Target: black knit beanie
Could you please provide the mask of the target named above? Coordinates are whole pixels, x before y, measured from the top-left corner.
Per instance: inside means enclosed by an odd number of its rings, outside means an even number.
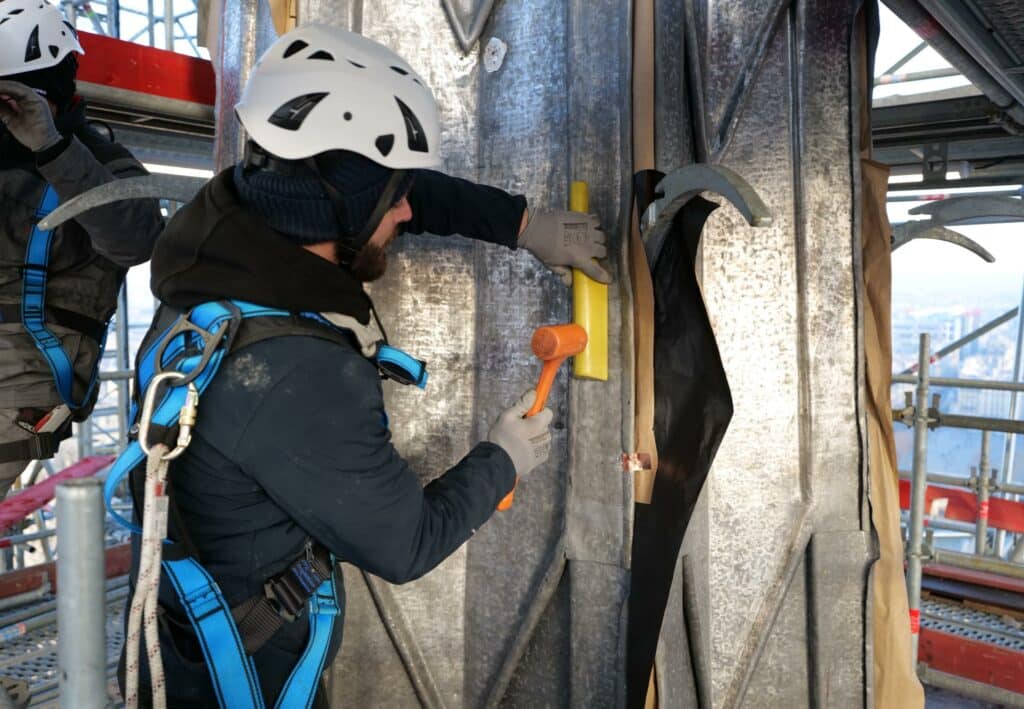
[[[2,77],[6,80],[16,81],[24,84],[42,93],[57,106],[58,113],[64,112],[71,106],[76,90],[76,78],[78,67],[78,61],[75,52],[70,52],[61,62],[54,66],[48,68]]]
[[[364,229],[383,194],[393,171],[359,154],[346,151],[331,151],[318,156],[317,163],[321,174],[340,194],[345,214],[341,225],[325,189],[311,169],[299,163],[289,162],[286,172],[276,168],[247,168],[243,162],[235,166],[234,182],[240,198],[246,208],[263,218],[271,228],[298,244],[310,244],[337,240],[339,236],[354,240]],[[408,193],[414,178],[414,171],[408,171],[396,191],[389,207],[396,205]],[[352,249],[360,249],[364,244],[351,243]]]

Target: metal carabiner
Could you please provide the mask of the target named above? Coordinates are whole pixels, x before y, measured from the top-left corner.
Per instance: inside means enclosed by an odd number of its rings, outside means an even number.
[[[162,456],[160,460],[169,461],[180,456],[190,444],[191,438],[191,432],[196,422],[199,393],[194,383],[189,381],[187,385],[186,399],[180,411],[179,420],[179,431],[175,448]],[[151,455],[148,440],[149,429],[155,406],[156,396],[162,382],[169,380],[180,381],[188,378],[186,374],[175,371],[165,371],[153,376],[147,388],[140,417],[138,439],[140,447],[147,456]]]

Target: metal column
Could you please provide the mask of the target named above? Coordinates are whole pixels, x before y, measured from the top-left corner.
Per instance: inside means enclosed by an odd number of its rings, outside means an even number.
[[[987,554],[988,516],[990,483],[990,444],[991,432],[983,431],[982,436],[978,475],[977,479],[978,515],[976,531],[976,546],[975,553],[980,556]]]
[[[1024,355],[1024,284],[1022,282],[1021,303],[1018,309],[1019,314],[1013,380],[1014,384],[1020,382],[1022,373],[1022,355]],[[1003,464],[997,478],[997,483],[1007,483],[1011,481],[1015,458],[1016,435],[1007,434],[1004,452]],[[995,537],[994,550],[996,556],[1002,556],[1005,544],[1006,534],[1004,530],[998,530]],[[1018,397],[1017,392],[1012,392],[1010,398],[1009,417],[1014,420],[1018,420]]]
[[[912,664],[917,665],[921,591],[923,519],[927,479],[927,443],[929,414],[929,368],[930,336],[924,332],[920,337],[919,367],[914,416],[914,446],[912,492],[910,510],[910,523],[907,555],[908,561],[907,578],[910,614],[914,639],[912,646]]]
[[[88,478],[63,482],[57,486],[58,556],[58,577],[60,585],[57,596],[58,650],[61,706],[72,709],[105,707],[107,703],[106,686],[104,543],[104,514],[100,481]]]

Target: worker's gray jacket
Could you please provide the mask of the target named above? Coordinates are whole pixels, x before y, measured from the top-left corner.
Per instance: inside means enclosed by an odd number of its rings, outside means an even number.
[[[91,337],[51,321],[50,309],[55,307],[102,324],[115,309],[117,296],[128,267],[148,260],[163,223],[156,200],[133,200],[96,208],[57,228],[52,242],[46,299],[48,327],[60,338],[75,366],[75,396],[80,398],[89,382],[98,352],[98,343]],[[5,164],[0,170],[0,305],[20,304],[22,287],[21,267],[24,261],[27,241],[47,183],[53,186],[62,202],[93,187],[117,178],[147,174],[127,150],[82,121],[76,126],[64,150],[44,164]],[[0,322],[0,408],[49,408],[60,403],[49,366],[19,322]],[[87,416],[92,404],[75,413],[78,421]]]

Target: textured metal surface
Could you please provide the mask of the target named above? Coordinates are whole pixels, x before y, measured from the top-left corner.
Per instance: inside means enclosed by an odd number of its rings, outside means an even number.
[[[678,212],[686,203],[703,192],[712,192],[726,198],[744,217],[751,226],[763,227],[771,225],[771,214],[759,196],[741,176],[725,167],[696,164],[682,167],[666,175],[657,186],[657,192],[662,196],[650,205],[641,218],[641,226],[649,264],[653,271],[665,239],[672,226]]]
[[[442,0],[442,4],[448,16],[457,39],[463,51],[468,52],[479,38],[493,9],[494,0]]]
[[[909,214],[929,214],[934,220],[951,224],[982,217],[1001,217],[1012,220],[1024,220],[1024,200],[1017,197],[1003,196],[966,196],[937,200],[925,203],[909,210]]]
[[[214,151],[216,170],[222,170],[237,161],[241,155],[244,144],[244,132],[234,115],[234,108],[251,71],[259,57],[276,37],[268,3],[262,0],[232,0],[221,4],[221,14],[216,54],[212,59],[217,76],[217,100],[215,108],[215,115],[217,130]]]
[[[396,588],[347,568],[346,640],[332,676],[333,699],[341,705],[434,706],[539,706],[561,697],[575,706],[615,706],[622,691],[621,669],[632,488],[618,466],[622,445],[620,407],[629,383],[616,375],[608,383],[570,383],[563,372],[550,399],[557,422],[551,459],[519,488],[515,507],[484,525],[470,542],[422,580]],[[625,218],[621,207],[629,173],[624,155],[625,118],[612,107],[628,103],[628,6],[613,1],[497,3],[482,39],[497,37],[510,47],[498,71],[483,72],[478,54],[464,55],[441,4],[428,0],[365,3],[303,1],[297,6],[300,22],[329,21],[355,29],[395,49],[423,74],[439,100],[444,128],[442,149],[446,172],[525,194],[532,208],[564,207],[572,178],[589,182],[592,205],[609,231],[613,253]],[[424,483],[441,473],[483,437],[496,415],[535,381],[539,366],[529,352],[530,335],[538,325],[569,320],[569,296],[559,280],[528,254],[462,240],[426,236],[405,238],[392,253],[388,273],[371,291],[394,344],[431,362],[430,392],[385,391],[395,443]],[[220,73],[223,119],[251,63],[253,44],[231,39],[223,51],[233,64]],[[618,295],[612,288],[610,342],[621,342]],[[219,161],[222,166],[236,156],[234,139],[226,129],[220,138]],[[621,372],[621,349],[611,346],[610,371]],[[255,28],[225,37],[263,37],[263,17]],[[248,27],[246,19],[225,16],[224,27]]]
[[[959,246],[973,253],[987,262],[991,263],[996,260],[986,249],[973,240],[959,233],[945,227],[935,219],[910,221],[893,226],[892,249],[895,250],[915,239],[929,239],[943,241]]]
[[[861,376],[858,351],[858,248],[854,229],[856,194],[852,141],[850,40],[855,3],[756,3],[688,3],[698,73],[689,77],[695,92],[697,124],[705,123],[706,142],[696,150],[742,175],[761,194],[775,218],[771,227],[751,230],[733,210],[719,210],[707,223],[703,253],[704,292],[734,397],[735,414],[710,477],[710,616],[712,700],[713,706],[765,705],[758,693],[785,676],[782,700],[802,707],[834,694],[845,707],[864,703],[864,606],[868,539],[863,531],[861,441],[859,431]],[[808,658],[809,685],[799,683],[804,658]]]
[[[863,531],[857,300],[856,165],[851,156],[850,36],[855,2],[800,3],[691,1],[658,4],[660,46],[679,53],[659,62],[658,167],[667,171],[698,158],[729,167],[749,181],[776,218],[771,227],[752,230],[734,210],[719,210],[708,223],[699,270],[737,411],[684,544],[659,653],[659,687],[664,706],[766,706],[765,697],[795,706],[864,705],[864,606],[868,540]],[[523,483],[512,511],[492,518],[467,545],[420,581],[394,588],[347,568],[346,641],[331,673],[333,700],[342,706],[614,706],[622,703],[624,618],[632,518],[632,486],[619,470],[617,456],[628,444],[630,397],[627,302],[612,288],[609,370],[621,374],[604,383],[558,381],[551,400],[558,423],[550,462]],[[532,207],[565,206],[570,179],[585,179],[616,254],[628,206],[629,4],[605,0],[508,0],[496,4],[480,44],[496,36],[510,48],[498,71],[483,72],[478,54],[464,55],[441,4],[430,0],[302,0],[299,20],[331,19],[383,42],[405,56],[432,85],[442,107],[444,168],[451,173],[526,194]],[[411,237],[400,243],[373,294],[394,342],[432,365],[430,392],[386,391],[395,442],[424,482],[439,474],[483,436],[496,414],[532,383],[538,371],[527,344],[535,326],[569,319],[568,295],[533,257],[455,238]],[[239,44],[236,65],[248,66]],[[682,54],[695,60],[685,72]]]
[[[988,27],[1001,38],[1016,55],[1017,59],[1024,59],[1024,8],[1018,0],[973,0],[972,4],[980,9],[987,22]]]

